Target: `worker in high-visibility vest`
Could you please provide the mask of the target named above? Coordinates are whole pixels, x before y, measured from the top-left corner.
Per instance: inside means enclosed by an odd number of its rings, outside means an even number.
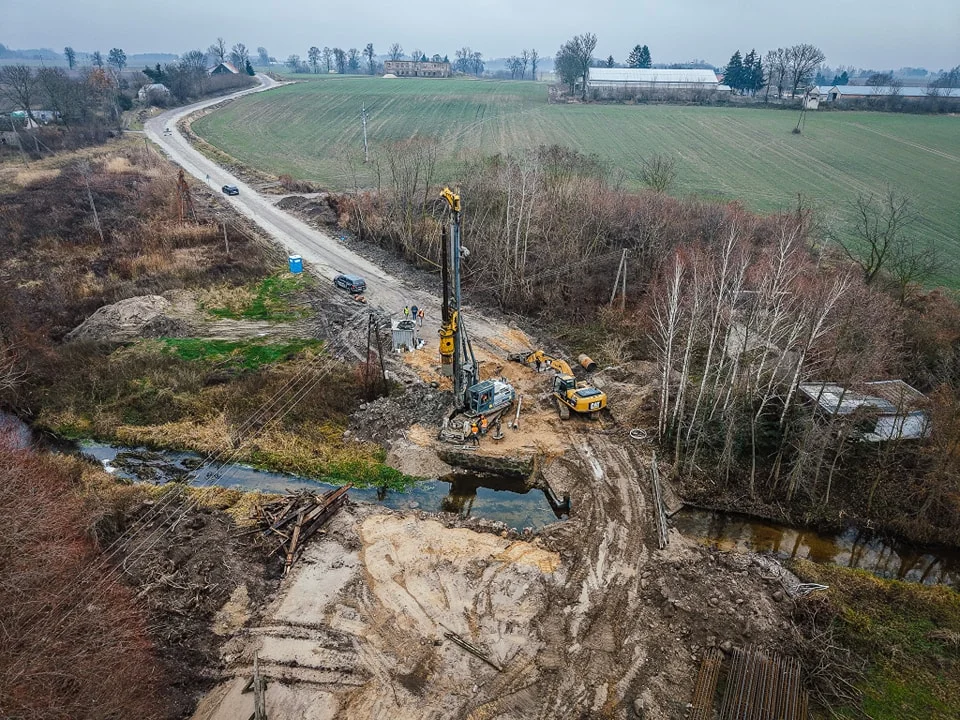
[[[470,430],[469,439],[475,446],[479,446],[480,438],[479,433],[479,429],[476,421],[472,421]]]
[[[488,429],[488,420],[485,415],[481,415],[480,425],[480,429],[481,435],[486,436]]]

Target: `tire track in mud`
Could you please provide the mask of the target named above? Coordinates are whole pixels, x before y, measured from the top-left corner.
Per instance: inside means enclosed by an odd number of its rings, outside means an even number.
[[[633,629],[639,609],[640,570],[650,558],[649,544],[653,531],[652,518],[643,486],[649,460],[625,438],[596,434],[571,443],[580,463],[579,482],[571,489],[577,514],[569,522],[578,539],[566,560],[571,572],[549,603],[550,611],[539,621],[553,658],[550,671],[544,673],[551,690],[543,693],[538,717],[546,719],[581,713],[588,708],[596,712],[618,705],[646,659]]]

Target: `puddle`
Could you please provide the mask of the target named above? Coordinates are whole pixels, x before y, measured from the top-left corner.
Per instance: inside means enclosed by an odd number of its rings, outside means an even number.
[[[350,490],[351,500],[377,503],[393,509],[419,509],[429,512],[454,512],[464,518],[475,517],[498,521],[518,530],[528,527],[538,529],[559,519],[560,515],[553,510],[550,501],[542,490],[526,488],[523,483],[488,475],[458,475],[420,482],[404,492],[373,488],[355,488]],[[127,448],[92,442],[81,442],[78,451],[101,462],[107,471],[121,478],[145,482],[164,482],[176,480],[199,486],[213,485],[250,491],[277,493],[300,489],[325,492],[335,486],[297,476],[260,470],[244,465],[232,464],[217,468],[201,467],[203,459],[192,453]]]
[[[685,508],[672,517],[672,523],[681,533],[722,549],[771,553],[781,559],[799,558],[822,564],[832,564],[869,571],[883,577],[929,584],[941,584],[960,588],[960,550],[930,546],[917,546],[890,540],[853,528],[839,534],[832,534],[800,529],[739,515]]]

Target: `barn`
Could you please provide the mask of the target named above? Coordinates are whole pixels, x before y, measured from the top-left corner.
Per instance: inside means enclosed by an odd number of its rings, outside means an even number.
[[[224,61],[219,63],[208,70],[208,75],[217,75],[240,74],[240,72],[232,63]]]
[[[653,68],[645,69],[623,68],[590,68],[587,81],[588,89],[606,89],[615,88],[671,90],[724,90],[729,91],[729,87],[720,84],[715,73],[709,69],[665,69]]]

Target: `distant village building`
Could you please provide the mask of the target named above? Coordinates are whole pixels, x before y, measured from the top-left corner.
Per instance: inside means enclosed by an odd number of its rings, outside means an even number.
[[[730,91],[729,86],[722,85],[713,71],[709,69],[667,69],[651,68],[645,69],[623,68],[590,68],[587,81],[587,89],[696,90]]]
[[[854,388],[835,384],[814,382],[800,383],[797,390],[813,405],[817,414],[825,420],[840,416],[849,418],[855,422],[857,439],[867,442],[878,442],[894,440],[921,439],[927,437],[930,431],[930,418],[924,407],[926,400],[925,396],[902,380],[890,380],[861,383]]]
[[[385,74],[391,74],[400,77],[449,77],[451,66],[449,62],[420,61],[398,61],[388,60],[384,62],[384,70]]]
[[[240,74],[240,72],[232,63],[224,61],[219,63],[208,70],[208,74],[211,75]]]
[[[915,101],[930,98],[960,101],[960,88],[938,88],[918,86],[869,86],[835,85],[828,88],[822,86],[815,88],[820,96],[821,101],[830,102],[841,102],[845,100],[862,100],[874,98],[899,98],[910,101]]]
[[[164,100],[170,97],[170,90],[163,83],[153,83],[142,86],[138,91],[138,99],[142,102],[149,100],[155,101],[160,99]]]

